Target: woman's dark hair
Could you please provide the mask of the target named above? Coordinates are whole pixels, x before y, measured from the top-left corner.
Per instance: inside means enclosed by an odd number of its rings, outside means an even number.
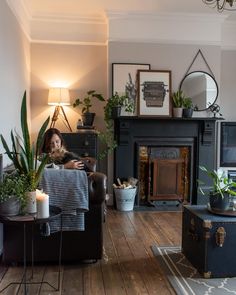
[[[55,128],[51,128],[47,130],[44,135],[43,142],[41,148],[41,153],[49,153],[51,152],[50,143],[52,136],[55,134],[60,138],[61,142],[61,146],[65,148],[65,143],[63,138],[59,130]]]

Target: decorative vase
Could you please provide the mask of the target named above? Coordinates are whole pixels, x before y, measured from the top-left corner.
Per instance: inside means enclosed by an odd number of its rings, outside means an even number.
[[[31,213],[29,214],[35,213],[37,212],[36,197],[36,191],[32,191],[30,192],[26,192],[26,205],[25,212],[27,213]]]
[[[174,107],[176,108],[173,108],[173,117],[179,117],[177,118],[182,117],[183,109],[182,107],[177,107],[179,108]]]
[[[95,113],[86,112],[81,115],[83,123],[83,126],[92,126],[94,121],[95,115]]]
[[[213,192],[210,192],[209,197],[209,201],[211,209],[221,211],[225,211],[229,209],[230,203],[230,199],[229,194],[226,194],[225,192],[223,199],[222,196],[219,194],[213,194]]]
[[[0,204],[0,215],[3,216],[14,216],[19,214],[20,212],[21,204],[19,199],[15,196],[11,196],[10,198],[5,201],[1,203]]]

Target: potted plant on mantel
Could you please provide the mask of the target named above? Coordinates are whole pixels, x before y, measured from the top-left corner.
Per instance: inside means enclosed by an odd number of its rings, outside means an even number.
[[[43,137],[49,122],[50,117],[47,118],[40,129],[37,138],[36,145],[33,143],[31,143],[28,126],[27,119],[27,111],[26,96],[26,92],[24,92],[21,108],[21,126],[22,138],[15,132],[11,131],[11,135],[12,149],[10,149],[2,134],[0,137],[4,148],[9,158],[13,163],[15,168],[20,175],[24,175],[26,178],[26,182],[28,194],[28,198],[27,202],[26,211],[28,213],[36,213],[36,189],[38,185],[41,175],[46,164],[48,159],[48,155],[42,155],[40,163],[38,160],[39,151],[42,144]]]
[[[236,192],[232,189],[236,189],[236,183],[232,181],[232,180],[225,176],[225,174],[219,171],[212,170],[208,170],[207,168],[203,166],[199,166],[199,167],[202,171],[206,172],[208,176],[212,179],[213,184],[209,192],[209,202],[211,209],[220,211],[224,211],[228,209],[230,205],[230,196],[236,196]],[[199,189],[202,194],[205,195],[205,193],[202,189],[201,186]],[[202,181],[198,180],[199,185],[200,184],[204,184]]]
[[[119,95],[117,92],[109,98],[106,102],[106,104],[104,107],[104,120],[106,125],[106,129],[105,131],[98,134],[98,138],[100,139],[101,143],[105,145],[104,149],[99,154],[99,159],[103,159],[107,154],[116,148],[117,144],[114,138],[113,121],[115,119],[119,117],[121,112],[121,107],[124,107],[125,112],[133,112],[134,110],[134,106],[133,102],[130,102],[129,98],[125,95]]]
[[[185,94],[184,96],[183,91],[179,90],[175,92],[174,92],[172,96],[173,106],[173,116],[176,117],[182,117],[183,109],[183,101],[185,97]]]
[[[183,117],[186,118],[191,118],[193,114],[193,104],[191,98],[187,97],[185,97],[183,101]]]
[[[89,90],[87,93],[87,97],[86,95],[83,99],[77,98],[73,104],[73,106],[74,108],[81,105],[82,107],[82,117],[83,125],[86,126],[92,126],[94,121],[95,113],[89,111],[92,106],[92,99],[95,98],[99,100],[100,101],[105,101],[104,97],[102,96],[103,95],[95,92],[97,91],[93,90]]]

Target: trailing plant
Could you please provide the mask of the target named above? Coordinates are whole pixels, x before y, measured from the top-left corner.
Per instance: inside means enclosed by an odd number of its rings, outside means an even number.
[[[207,174],[212,180],[211,194],[216,196],[219,195],[223,198],[224,198],[224,194],[226,193],[230,195],[236,196],[236,192],[232,189],[235,188],[236,188],[236,183],[231,179],[227,177],[222,173],[221,174],[215,170],[209,170],[205,167],[203,166],[199,166],[199,168]],[[205,195],[204,190],[203,192],[202,188],[199,188],[200,192],[204,195]],[[199,180],[198,181],[199,184],[203,184],[205,183]]]
[[[23,97],[21,107],[21,127],[22,137],[16,132],[11,131],[11,138],[12,148],[10,149],[6,141],[2,135],[0,135],[1,140],[6,153],[14,165],[20,175],[25,175],[27,179],[28,189],[33,191],[37,188],[40,178],[40,177],[47,162],[48,157],[49,156],[45,155],[41,158],[41,162],[38,162],[38,157],[44,134],[49,123],[50,117],[48,117],[41,127],[38,134],[36,144],[32,143],[31,144],[28,125],[27,120],[27,113],[26,94],[25,90]]]
[[[119,95],[116,91],[115,94],[110,97],[107,101],[105,106],[104,107],[104,118],[107,125],[109,125],[112,121],[112,109],[115,107],[124,107],[124,110],[127,112],[133,112],[134,110],[134,103],[130,101],[128,97],[125,95]]]
[[[106,104],[104,107],[104,119],[106,127],[106,131],[98,133],[98,137],[100,141],[104,146],[103,151],[99,153],[98,159],[102,159],[108,154],[114,150],[117,146],[117,142],[114,138],[113,128],[113,124],[112,109],[115,107],[124,107],[125,111],[129,112],[133,112],[134,110],[134,106],[133,102],[130,102],[128,97],[125,95],[119,95],[117,92],[109,98],[106,102]]]
[[[94,90],[90,90],[87,92],[87,96],[85,96],[82,100],[81,98],[77,98],[73,104],[73,106],[74,108],[81,105],[82,107],[82,113],[90,112],[90,108],[92,107],[92,99],[95,98],[99,100],[100,101],[105,101],[104,96],[103,98],[102,94],[96,93],[96,91]]]

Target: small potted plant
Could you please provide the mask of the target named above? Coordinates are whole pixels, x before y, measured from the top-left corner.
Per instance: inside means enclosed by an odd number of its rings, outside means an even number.
[[[87,94],[83,99],[77,98],[73,104],[73,107],[82,106],[82,117],[83,125],[86,126],[92,126],[94,121],[95,113],[89,111],[92,106],[92,99],[95,98],[99,100],[100,101],[105,101],[104,97],[102,96],[103,95],[95,92],[97,91],[93,90],[89,90],[87,93]]]
[[[182,117],[183,109],[183,101],[185,97],[183,93],[183,91],[179,90],[175,92],[174,92],[172,96],[173,106],[173,116],[176,117]]]
[[[11,174],[6,174],[3,179],[3,180],[0,184],[0,215],[3,216],[11,216],[18,215],[20,211],[20,209],[24,207],[25,205],[26,200],[25,196],[26,188],[26,179],[24,175],[20,175],[15,173]]]
[[[125,95],[119,95],[116,91],[114,95],[113,95],[108,99],[106,104],[104,108],[105,120],[106,121],[108,121],[116,118],[120,116],[122,106],[123,107],[126,112],[133,112],[134,110],[134,106],[133,102],[130,102],[129,98]]]
[[[223,211],[228,209],[230,205],[230,196],[236,196],[236,191],[233,189],[236,189],[236,183],[231,180],[233,179],[230,179],[223,173],[219,171],[212,170],[208,170],[207,168],[203,166],[199,166],[199,168],[207,174],[212,180],[212,186],[209,192],[209,201],[211,209]],[[203,188],[199,188],[200,192],[205,196],[205,192],[201,189]],[[199,180],[198,181],[199,184],[203,184],[205,183]]]
[[[183,117],[186,118],[191,118],[193,114],[193,104],[191,98],[187,97],[185,97],[183,101]]]

